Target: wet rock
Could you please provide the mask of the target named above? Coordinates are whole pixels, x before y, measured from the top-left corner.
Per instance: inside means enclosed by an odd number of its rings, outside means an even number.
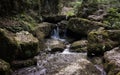
[[[70,51],[75,52],[87,52],[87,45],[88,41],[86,40],[78,40],[80,41],[76,41],[71,44],[71,48]]]
[[[1,59],[0,60],[0,74],[3,75],[10,75],[10,64]]]
[[[17,57],[20,58],[24,59],[29,58],[34,56],[39,52],[38,47],[39,47],[39,43],[38,39],[33,36],[33,35],[26,31],[23,31],[16,33],[15,39],[19,45],[19,50],[17,51],[16,52]]]
[[[29,59],[25,60],[15,60],[11,62],[12,67],[14,67],[14,69],[19,69],[24,67],[28,67],[36,64],[37,61],[34,59]]]
[[[49,50],[49,52],[53,53],[58,52],[62,52],[64,50],[65,46],[66,45],[62,42],[58,40],[52,40],[52,39],[48,41],[47,46],[47,47],[51,48]]]
[[[118,47],[115,48],[109,51],[105,52],[104,56],[105,64],[105,68],[108,74],[106,75],[119,75],[120,73],[120,48]]]
[[[5,59],[3,60],[9,61],[13,60],[15,57],[16,52],[18,49],[18,44],[14,37],[14,34],[10,32],[5,29],[1,29],[0,27],[0,58]]]
[[[117,46],[118,46],[118,42],[116,41],[114,41],[110,40],[109,36],[107,31],[102,28],[99,28],[101,29],[91,31],[88,36],[88,56],[93,56],[91,55],[96,56],[103,55],[105,51],[107,51]]]
[[[74,33],[76,34],[78,34],[75,36],[79,37],[77,36],[80,35],[80,37],[87,35],[91,30],[100,28],[101,27],[105,27],[106,25],[100,22],[92,21],[87,19],[79,18],[71,18],[69,21],[68,25],[68,29],[73,32],[73,33],[73,34],[70,35],[74,35]]]

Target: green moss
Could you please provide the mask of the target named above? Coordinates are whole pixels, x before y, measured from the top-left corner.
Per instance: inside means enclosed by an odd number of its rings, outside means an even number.
[[[120,17],[119,8],[115,7],[116,8],[112,7],[110,8],[109,8],[107,12],[108,12],[108,15],[105,17],[103,22],[107,24],[109,28],[114,29],[120,29],[120,21],[119,23]]]
[[[106,25],[102,23],[94,21],[88,20],[89,19],[79,18],[71,18],[69,21],[68,25],[68,29],[75,33],[82,35],[80,36],[84,35],[88,35],[89,32],[94,29],[98,29],[100,27],[105,27]]]
[[[89,33],[88,38],[88,55],[92,55],[92,53],[96,55],[103,55],[105,51],[111,50],[113,48],[117,46],[118,46],[119,42],[117,41],[118,42],[110,40],[110,37],[108,31],[103,29],[97,29],[99,30],[94,30]]]
[[[100,30],[95,30],[91,31],[88,35],[88,39],[89,43],[93,42],[91,43],[96,42],[102,42],[103,39],[106,40],[109,38],[108,32],[105,30],[104,30],[98,29]]]

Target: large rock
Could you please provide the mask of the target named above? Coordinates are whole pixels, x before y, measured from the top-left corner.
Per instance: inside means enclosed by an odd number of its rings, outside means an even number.
[[[1,48],[0,53],[0,58],[1,58],[7,61],[11,61],[15,59],[16,58],[20,57],[21,58],[26,58],[24,59],[32,57],[38,53],[38,49],[39,43],[38,39],[33,36],[33,35],[26,31],[22,31],[15,34],[12,33],[4,29],[0,29],[0,37],[1,35],[0,40],[0,50]]]
[[[46,44],[48,48],[47,48],[49,52],[53,53],[58,52],[62,52],[63,51],[65,47],[64,43],[58,40],[50,39],[52,40],[48,40]]]
[[[100,29],[91,31],[88,36],[88,56],[96,55],[100,56],[98,55],[103,55],[105,51],[107,51],[117,46],[118,46],[119,43],[116,41],[114,41],[110,40],[110,39],[109,35],[107,31],[101,28]]]
[[[70,51],[75,52],[87,52],[87,45],[88,41],[86,40],[79,40],[81,41],[76,41],[71,44],[71,48]]]
[[[10,67],[9,63],[5,62],[4,60],[0,59],[0,74],[3,75],[10,75]]]
[[[33,33],[38,39],[42,39],[48,36],[50,36],[53,26],[53,24],[45,22],[38,24],[38,26],[34,28]]]
[[[5,59],[3,60],[9,61],[13,60],[15,57],[16,52],[18,49],[18,44],[14,37],[14,34],[13,34],[5,29],[0,29],[0,58]]]
[[[89,19],[77,18],[72,18],[69,20],[68,29],[74,33],[79,34],[76,36],[81,35],[79,36],[86,35],[90,32],[90,31],[94,29],[98,29],[100,27],[105,27],[106,25],[102,23],[94,21],[88,20]],[[72,35],[73,35],[73,34],[72,33]]]
[[[32,32],[35,37],[39,40],[39,45],[40,43],[39,48],[42,50],[46,49],[45,48],[45,43],[44,42],[45,38],[50,36],[53,28],[54,26],[54,24],[45,22],[38,24],[38,26],[36,26]]]
[[[118,47],[115,48],[110,51],[105,52],[104,56],[105,64],[105,68],[108,74],[106,75],[120,75],[120,48]]]
[[[29,58],[34,56],[39,52],[38,47],[39,47],[39,43],[38,39],[33,36],[33,35],[26,31],[22,31],[17,33],[16,34],[15,39],[19,45],[19,49],[20,50],[16,51],[17,57],[24,59]]]

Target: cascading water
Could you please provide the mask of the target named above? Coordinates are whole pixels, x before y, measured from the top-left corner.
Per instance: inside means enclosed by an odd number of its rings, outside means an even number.
[[[51,37],[52,39],[56,39],[56,40],[60,39],[59,31],[59,27],[56,23],[56,27],[52,32],[52,36]]]
[[[64,35],[63,33],[63,37],[62,39],[60,36],[60,30],[58,24],[56,24],[56,28],[54,29],[53,30],[51,34],[52,34],[51,37],[51,38],[55,40],[59,40],[65,42],[67,40],[63,39],[64,38],[66,37],[67,30],[64,30]]]
[[[37,61],[37,65],[32,67],[27,68],[17,71],[17,73],[15,72],[11,75],[55,75],[55,74],[50,74],[56,72],[57,66],[59,67],[65,65],[70,66],[68,65],[74,62],[76,62],[76,60],[78,60],[82,58],[86,59],[87,57],[87,53],[74,53],[69,51],[70,49],[71,44],[68,43],[68,41],[67,43],[65,39],[61,39],[59,34],[60,30],[58,25],[56,25],[56,27],[53,31],[51,37],[52,39],[47,40],[46,44],[47,46],[46,50],[51,51],[50,44],[56,44],[60,43],[57,41],[61,41],[65,43],[66,43],[66,47],[62,53],[51,54],[43,55],[42,54],[37,56],[36,57]],[[106,74],[103,69],[98,66],[95,65],[95,67],[102,73],[99,75],[106,75]],[[64,33],[63,37],[66,37],[66,30],[64,30]],[[60,75],[61,74],[57,74],[56,75]],[[73,69],[75,68],[73,67],[72,67]]]
[[[70,46],[70,44],[66,45],[66,47],[62,53],[63,54],[71,54],[70,50],[69,52]]]

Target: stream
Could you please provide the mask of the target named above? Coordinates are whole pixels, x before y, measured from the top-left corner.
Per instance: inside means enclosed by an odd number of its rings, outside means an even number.
[[[66,41],[68,40],[64,39],[61,39],[59,33],[59,28],[56,24],[56,28],[53,31],[51,35],[51,39],[54,40],[58,40],[64,42],[66,45],[65,50],[64,48],[63,52],[52,54],[45,54],[47,53],[40,54],[34,57],[37,59],[37,65],[35,66],[28,67],[17,70],[12,73],[12,75],[68,75],[73,72],[75,71],[73,70],[78,70],[79,68],[79,67],[72,65],[71,64],[71,63],[77,65],[74,63],[78,62],[78,60],[82,61],[83,57],[85,59],[87,59],[87,53],[78,53],[70,52],[70,48],[71,44]],[[93,65],[99,70],[101,74],[98,75],[106,75],[106,73],[103,68],[96,64]],[[46,46],[47,44],[47,46],[46,50],[50,51],[52,49],[49,46],[49,44],[51,44],[48,40]],[[65,73],[63,74],[59,73],[61,72]],[[65,33],[64,36],[66,35]],[[72,66],[72,71],[71,69]],[[55,43],[57,43],[56,41]],[[77,75],[79,75],[78,73]],[[67,72],[69,73],[66,73]]]

